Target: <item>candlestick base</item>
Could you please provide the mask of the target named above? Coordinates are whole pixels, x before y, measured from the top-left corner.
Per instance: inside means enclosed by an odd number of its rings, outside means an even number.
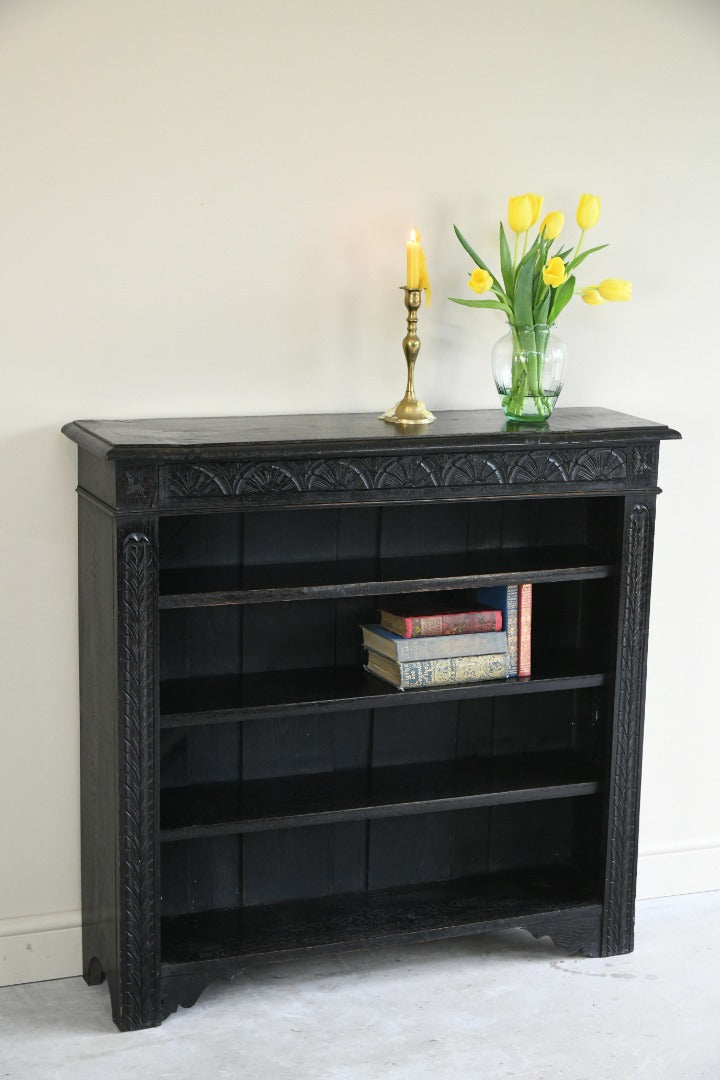
[[[417,314],[421,301],[421,289],[402,286],[407,314],[407,333],[402,343],[407,366],[407,383],[404,397],[393,407],[378,418],[386,422],[409,427],[432,423],[437,417],[426,407],[424,402],[416,398],[414,386],[414,369],[421,342],[417,335]]]
[[[402,425],[420,425],[432,423],[437,417],[426,407],[425,403],[415,398],[406,396],[391,409],[386,412],[379,418],[387,422]]]

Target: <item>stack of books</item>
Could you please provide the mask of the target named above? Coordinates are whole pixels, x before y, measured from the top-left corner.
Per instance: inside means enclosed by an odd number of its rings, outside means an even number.
[[[530,584],[492,587],[476,590],[471,603],[458,606],[421,603],[412,607],[390,607],[380,611],[380,625],[362,625],[363,645],[367,650],[366,671],[400,689],[441,686],[517,676],[528,677],[531,671],[531,632],[532,588]]]

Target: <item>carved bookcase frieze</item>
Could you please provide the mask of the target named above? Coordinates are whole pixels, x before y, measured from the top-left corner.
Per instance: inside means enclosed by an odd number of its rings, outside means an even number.
[[[314,459],[288,459],[264,461],[204,462],[164,465],[161,470],[161,497],[165,505],[195,499],[248,498],[286,494],[327,493],[342,491],[368,492],[392,490],[452,489],[457,490],[471,488],[480,492],[507,485],[526,488],[573,485],[606,489],[623,486],[628,480],[628,447],[539,450],[387,455]]]

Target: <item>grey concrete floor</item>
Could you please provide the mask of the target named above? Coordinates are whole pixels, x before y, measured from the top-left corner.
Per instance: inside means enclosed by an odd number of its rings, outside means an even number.
[[[253,969],[231,983],[213,984],[191,1010],[180,1010],[157,1029],[120,1035],[111,1023],[107,986],[89,988],[79,978],[0,989],[0,1078],[16,1080],[297,1080],[386,1080],[445,1080],[463,1078],[543,1080],[720,1080],[720,892],[640,902],[637,909],[635,953],[608,959],[569,958],[550,943],[516,931],[381,950],[333,955]]]

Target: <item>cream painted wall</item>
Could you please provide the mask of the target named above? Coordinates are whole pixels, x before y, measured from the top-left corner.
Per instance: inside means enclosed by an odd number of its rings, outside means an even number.
[[[376,411],[396,400],[402,387],[400,284],[406,231],[416,222],[424,235],[435,300],[422,317],[418,387],[433,408],[496,407],[487,354],[503,326],[497,313],[462,310],[443,299],[462,289],[469,263],[451,235],[454,221],[493,259],[497,224],[509,194],[535,189],[571,215],[580,191],[598,192],[604,204],[596,239],[612,245],[592,262],[592,277],[625,276],[636,282],[633,304],[569,308],[562,321],[572,360],[562,404],[600,404],[677,425],[686,439],[662,449],[648,685],[639,889],[641,896],[720,887],[720,759],[715,677],[718,649],[717,509],[704,484],[717,414],[716,278],[720,8],[713,0],[661,0],[635,5],[609,0],[596,9],[562,0],[544,9],[526,0],[512,4],[313,0],[260,5],[241,0],[53,0],[5,0],[0,7],[0,340],[2,432],[0,794],[0,977],[5,983],[79,972],[79,849],[74,448],[58,431],[71,418],[312,411]]]

